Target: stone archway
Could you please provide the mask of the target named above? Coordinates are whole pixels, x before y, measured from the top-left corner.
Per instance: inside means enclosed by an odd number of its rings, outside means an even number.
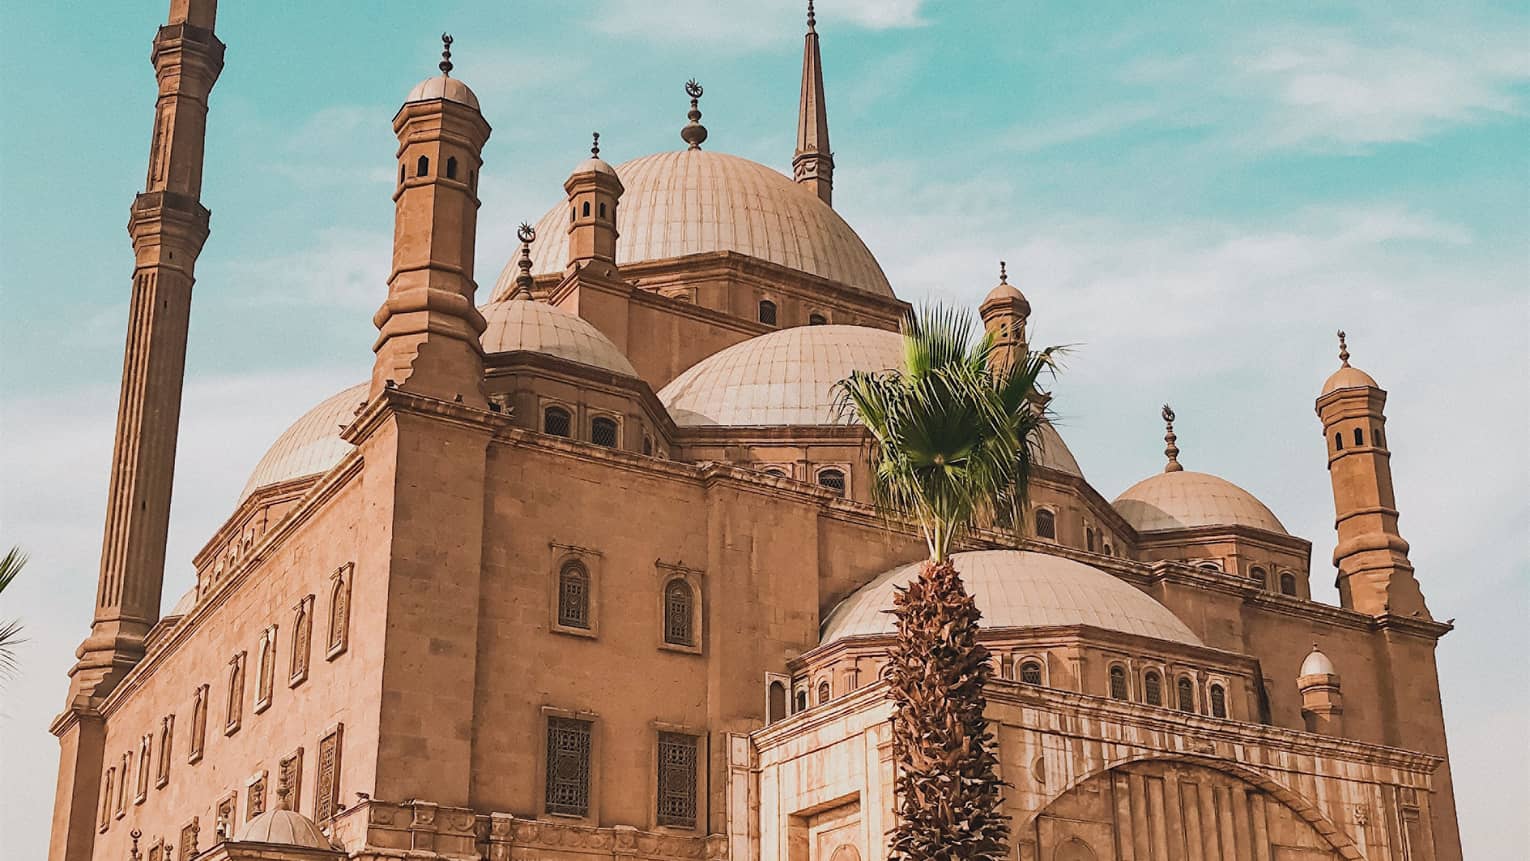
[[[1189,761],[1147,759],[1124,764],[1082,780],[1059,795],[1023,827],[1039,861],[1070,861],[1074,859],[1130,857],[1139,861],[1220,861],[1225,858],[1278,859],[1282,861],[1337,861],[1361,857],[1340,834],[1333,841],[1315,826],[1316,811],[1265,781],[1252,781],[1227,769]]]

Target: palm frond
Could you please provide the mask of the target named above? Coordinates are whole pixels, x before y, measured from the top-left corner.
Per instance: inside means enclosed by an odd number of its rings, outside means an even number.
[[[18,619],[0,623],[0,678],[12,677],[18,669],[16,646],[25,641],[21,638],[22,625]],[[18,547],[12,547],[0,560],[0,593],[13,582],[27,562],[28,556]]]

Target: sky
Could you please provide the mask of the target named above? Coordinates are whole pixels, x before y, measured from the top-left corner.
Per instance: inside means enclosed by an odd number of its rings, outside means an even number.
[[[1337,363],[1334,330],[1347,329],[1353,360],[1388,388],[1388,431],[1403,533],[1434,616],[1457,621],[1437,651],[1467,858],[1517,858],[1530,840],[1530,491],[1530,16],[1522,3],[1204,3],[821,0],[818,11],[836,166],[835,205],[874,251],[901,298],[976,304],[995,283],[1000,258],[1031,302],[1033,342],[1073,346],[1055,390],[1060,429],[1092,484],[1108,498],[1162,467],[1160,403],[1173,403],[1184,465],[1224,476],[1259,495],[1294,533],[1312,540],[1314,597],[1331,603],[1332,503],[1313,398]],[[227,65],[212,97],[203,201],[212,211],[212,234],[198,264],[165,588],[166,607],[192,584],[191,557],[221,523],[266,445],[309,405],[366,376],[390,252],[394,112],[411,85],[434,72],[441,30],[453,31],[456,74],[473,86],[493,127],[481,183],[477,278],[485,293],[514,249],[514,227],[552,208],[594,130],[612,163],[681,146],[687,77],[701,79],[708,147],[789,169],[800,71],[802,10],[795,0],[394,3],[273,1],[224,5],[218,23]],[[22,544],[32,561],[0,608],[28,625],[19,676],[0,682],[0,843],[18,858],[44,854],[58,749],[45,727],[62,704],[74,648],[89,630],[133,261],[125,219],[145,172],[155,88],[147,51],[166,2],[6,3],[0,40],[0,93],[8,112],[0,147],[0,547]]]

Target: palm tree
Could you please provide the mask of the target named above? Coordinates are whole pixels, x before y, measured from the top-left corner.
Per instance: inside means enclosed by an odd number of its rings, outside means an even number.
[[[22,626],[19,620],[0,622],[0,677],[7,677],[13,675],[17,668],[15,648],[22,640],[20,636]],[[26,563],[28,557],[17,547],[12,547],[0,561],[0,594],[14,580]]]
[[[898,591],[893,605],[898,629],[887,676],[893,701],[893,743],[896,762],[899,824],[891,842],[891,857],[900,861],[994,861],[1008,857],[1009,823],[1000,810],[1002,782],[997,776],[992,734],[988,731],[983,690],[993,673],[988,650],[977,641],[980,613],[949,556],[953,541],[977,523],[1008,519],[1010,506],[1022,506],[1044,416],[1035,396],[1038,377],[1053,367],[1054,348],[1003,362],[988,334],[977,335],[970,315],[954,308],[929,307],[909,316],[904,327],[904,368],[885,372],[856,372],[838,385],[841,408],[865,425],[871,436],[876,477],[872,497],[884,514],[918,523],[931,556],[913,581]]]

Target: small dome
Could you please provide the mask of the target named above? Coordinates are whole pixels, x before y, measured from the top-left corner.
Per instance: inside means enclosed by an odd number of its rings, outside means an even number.
[[[1028,300],[1021,291],[1006,281],[999,284],[987,294],[980,306],[985,307],[998,303],[1011,304],[1018,304],[1024,307],[1025,311],[1029,313],[1030,307]]]
[[[696,149],[660,153],[628,161],[614,168],[625,189],[617,209],[617,265],[710,252],[732,251],[833,281],[880,297],[894,297],[882,268],[855,232],[833,208],[780,172],[751,160],[712,151]],[[535,225],[538,240],[533,249],[534,275],[562,273],[568,259],[567,202],[559,201]],[[502,271],[492,295],[497,299],[511,295],[517,271],[513,257]]]
[[[251,819],[241,827],[234,838],[235,842],[255,842],[324,850],[334,850],[334,845],[311,819],[294,811],[282,809],[270,809]]]
[[[953,560],[983,616],[982,626],[989,629],[1084,625],[1191,645],[1202,645],[1198,637],[1173,613],[1144,592],[1092,566],[1066,558],[1033,551],[993,550],[953,554]],[[896,588],[911,582],[924,562],[917,562],[888,571],[857,590],[835,607],[824,623],[821,645],[852,636],[894,634],[896,622],[891,613]]]
[[[442,75],[425,79],[415,86],[405,99],[405,103],[411,103],[438,100],[451,101],[469,106],[476,110],[480,109],[479,101],[469,86],[459,79]]]
[[[616,170],[607,162],[597,156],[590,156],[579,163],[570,173],[574,175],[585,173],[599,173],[616,176]]]
[[[1325,395],[1341,389],[1370,387],[1375,388],[1380,388],[1376,381],[1368,374],[1360,369],[1345,364],[1329,377],[1324,383],[1321,394]]]
[[[1270,510],[1249,492],[1218,476],[1192,471],[1176,471],[1157,474],[1135,484],[1120,495],[1111,505],[1138,531],[1146,532],[1207,526],[1240,525],[1286,535],[1284,527]]]
[[[360,383],[331,396],[308,411],[279,436],[255,467],[239,497],[240,504],[257,489],[298,478],[328,471],[349,453],[353,446],[339,438],[339,430],[353,421],[358,404],[368,399],[369,383]]]
[[[1329,658],[1314,645],[1312,651],[1307,655],[1300,668],[1299,676],[1326,675],[1338,676],[1337,671]]]
[[[192,611],[195,607],[197,599],[197,589],[194,583],[177,601],[171,610],[164,615],[169,616],[183,616]]]
[[[657,395],[679,426],[807,426],[844,424],[836,405],[835,385],[855,371],[882,371],[903,367],[903,336],[896,332],[857,326],[822,325],[790,328],[762,335],[720,351],[696,364],[665,386]],[[1050,423],[1042,426],[1040,465],[1081,477],[1081,470],[1065,444]]]
[[[521,350],[544,353],[630,377],[638,376],[630,361],[605,335],[583,318],[546,303],[527,299],[507,299],[493,302],[481,309],[488,324],[481,338],[485,352],[494,353]]]

